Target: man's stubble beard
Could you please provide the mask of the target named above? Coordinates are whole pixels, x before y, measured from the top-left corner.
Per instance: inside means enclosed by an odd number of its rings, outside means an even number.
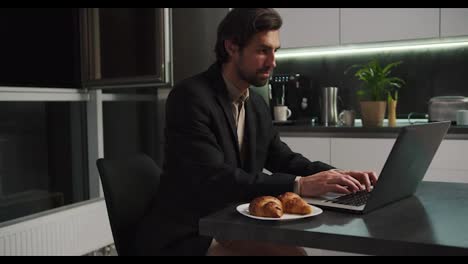
[[[258,76],[256,71],[254,74],[250,75],[242,70],[242,66],[241,68],[242,62],[242,56],[241,59],[237,65],[237,71],[238,75],[241,79],[242,80],[250,84],[251,85],[259,87],[262,86],[266,85],[268,81],[268,78],[264,79]]]

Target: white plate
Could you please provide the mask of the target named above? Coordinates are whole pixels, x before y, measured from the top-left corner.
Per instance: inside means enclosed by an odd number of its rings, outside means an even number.
[[[283,214],[283,216],[279,218],[262,217],[251,215],[249,211],[249,203],[245,203],[247,204],[242,204],[238,206],[236,208],[238,212],[246,216],[251,218],[263,220],[278,221],[292,220],[305,218],[315,216],[320,214],[324,211],[320,208],[312,205],[309,205],[313,208],[311,213],[306,215],[290,214]]]

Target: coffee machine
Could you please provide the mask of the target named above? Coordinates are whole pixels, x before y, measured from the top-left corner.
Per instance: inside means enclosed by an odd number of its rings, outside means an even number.
[[[309,86],[308,79],[302,75],[297,73],[291,74],[274,74],[270,80],[271,90],[271,99],[270,106],[273,110],[273,106],[283,105],[287,106],[292,112],[290,120],[296,120],[305,119],[310,115],[311,105],[310,96],[306,93],[308,92],[306,88]]]
[[[289,75],[285,74],[278,74],[280,75],[275,75],[270,79],[271,91],[271,101],[270,105],[274,107],[275,106],[281,106],[286,105],[286,98],[287,88],[289,81]]]

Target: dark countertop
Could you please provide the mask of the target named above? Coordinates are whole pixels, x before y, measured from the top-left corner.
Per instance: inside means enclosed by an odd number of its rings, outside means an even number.
[[[389,127],[385,125],[383,127],[371,128],[363,127],[358,121],[354,127],[338,126],[324,126],[320,124],[313,123],[313,122],[309,120],[307,121],[290,121],[283,123],[275,123],[275,127],[279,130],[281,136],[294,137],[328,137],[361,138],[396,138],[402,126],[411,125],[405,120],[399,120],[397,127]],[[449,130],[446,139],[468,139],[468,126],[460,126],[452,125]]]
[[[201,219],[200,224],[200,234],[229,240],[242,239],[265,241],[316,248],[375,255],[468,255],[468,194],[468,184],[460,183],[428,182],[422,182],[414,196],[399,201],[364,215],[355,215],[326,210],[321,214],[310,218],[288,221],[265,221],[248,218],[237,212],[234,205]]]

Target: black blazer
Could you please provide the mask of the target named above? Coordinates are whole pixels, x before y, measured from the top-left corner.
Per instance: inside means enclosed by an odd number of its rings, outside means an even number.
[[[333,167],[321,162],[312,162],[299,154],[292,152],[288,146],[281,141],[277,131],[273,125],[269,109],[263,98],[252,91],[245,105],[245,161],[241,161],[231,102],[219,66],[215,63],[206,72],[185,80],[175,86],[167,99],[166,112],[166,138],[164,171],[153,211],[149,216],[148,225],[155,224],[160,225],[155,232],[148,232],[151,228],[146,228],[146,239],[151,240],[150,233],[153,238],[152,247],[147,249],[147,254],[188,254],[192,255],[205,254],[211,238],[198,237],[198,222],[201,217],[208,215],[233,203],[247,202],[257,196],[264,195],[278,195],[284,192],[293,190],[295,177],[313,174]],[[269,175],[262,172],[264,167],[274,174]]]

